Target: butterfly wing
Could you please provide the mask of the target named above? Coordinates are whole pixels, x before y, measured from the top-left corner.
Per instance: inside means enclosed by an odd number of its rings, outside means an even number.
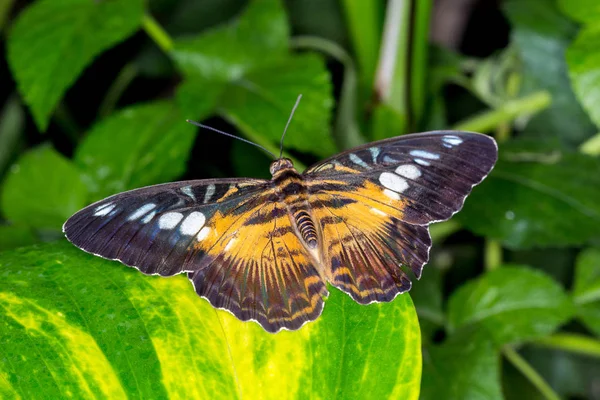
[[[133,190],[115,195],[91,205],[72,216],[64,225],[63,229],[68,239],[83,250],[110,259],[118,260],[145,273],[166,276],[187,272],[198,294],[207,299],[213,306],[226,309],[242,320],[256,320],[268,331],[274,332],[283,328],[296,329],[306,322],[316,319],[322,311],[326,287],[307,253],[292,230],[283,206],[277,199],[269,181],[246,179],[222,179],[171,183]]]
[[[391,300],[398,294],[410,289],[410,281],[399,265],[408,266],[418,278],[421,274],[423,265],[427,262],[431,242],[427,224],[448,219],[461,208],[472,187],[481,181],[492,169],[497,159],[497,147],[493,139],[484,135],[465,132],[441,131],[404,136],[372,143],[335,156],[308,169],[304,174],[309,183],[310,200],[322,234],[327,279],[335,286],[347,292],[359,303]]]

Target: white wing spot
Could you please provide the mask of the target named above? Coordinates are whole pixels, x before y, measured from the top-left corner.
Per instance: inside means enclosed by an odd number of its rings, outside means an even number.
[[[370,169],[370,167],[359,157],[355,154],[354,153],[350,153],[349,155],[349,159],[354,163],[366,169]]]
[[[451,146],[461,145],[459,144],[463,143],[463,141],[460,137],[453,135],[447,135],[443,137],[442,141],[447,144]]]
[[[397,193],[393,191],[388,189],[384,189],[383,192],[385,195],[394,200],[400,200],[400,195]]]
[[[160,216],[158,223],[160,229],[170,230],[177,226],[179,222],[183,219],[183,215],[178,212],[169,212]]]
[[[145,215],[156,207],[156,204],[152,203],[149,203],[145,204],[140,207],[127,218],[128,221],[133,221]]]
[[[372,207],[371,206],[370,211],[373,213],[382,216],[386,216],[388,215],[384,212],[376,208]],[[393,192],[392,192],[392,193],[396,194]]]
[[[431,163],[425,160],[417,158],[416,159],[415,157],[414,162],[423,166],[430,166],[431,164]]]
[[[377,147],[372,147],[368,149],[371,152],[373,163],[376,163],[376,160],[377,158],[380,153],[380,149]]]
[[[409,187],[407,181],[403,178],[393,173],[387,172],[383,172],[379,178],[380,183],[387,188],[397,193],[401,193]]]
[[[428,151],[420,150],[413,150],[409,153],[413,156],[428,159],[436,160],[440,158],[439,154],[432,153]]]
[[[203,202],[206,203],[210,200],[212,196],[215,192],[216,188],[214,184],[211,184],[207,186],[206,191]]]
[[[383,161],[389,163],[396,163],[399,161],[387,155],[386,154],[383,158]]]
[[[146,224],[152,220],[156,214],[156,212],[158,211],[154,210],[144,217],[141,221],[144,224]]]
[[[228,251],[234,244],[237,240],[236,238],[232,238],[228,243],[224,249],[226,251]]]
[[[208,236],[210,232],[210,228],[206,226],[201,229],[196,238],[199,242],[200,241],[204,240]]]
[[[419,168],[411,164],[404,164],[396,168],[395,172],[399,175],[409,179],[414,180],[420,177],[421,176],[421,172]]]
[[[97,216],[104,216],[108,214],[115,208],[115,204],[113,203],[107,203],[96,208],[94,214],[92,215]]]
[[[191,191],[191,186],[187,185],[189,186],[182,187],[181,190],[182,192],[193,200],[196,201],[195,195],[194,194],[192,190]]]
[[[194,211],[185,218],[181,224],[180,229],[181,234],[190,236],[194,235],[205,225],[206,219],[204,215],[200,212]]]

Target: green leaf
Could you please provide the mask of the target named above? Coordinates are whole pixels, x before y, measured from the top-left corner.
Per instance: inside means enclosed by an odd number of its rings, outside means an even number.
[[[284,57],[287,53],[289,29],[285,13],[280,0],[253,0],[237,20],[196,37],[176,40],[172,55],[180,69],[188,76],[200,75],[204,78],[225,81],[229,81],[241,78],[247,71],[262,65],[268,65]]]
[[[0,111],[0,177],[4,174],[5,170],[25,146],[24,132],[25,118],[24,111],[17,95],[14,94],[9,97],[4,106]]]
[[[76,150],[75,160],[85,174],[86,180],[94,199],[99,199],[118,192],[148,185],[170,181],[180,176],[185,170],[190,150],[194,141],[196,128],[187,122],[176,107],[168,102],[157,102],[130,107],[114,114],[94,126]]]
[[[89,255],[64,242],[0,253],[0,326],[0,374],[3,378],[1,389],[9,397],[33,398],[42,393],[49,398],[63,398],[66,393],[75,398],[299,398],[389,398],[418,399],[421,359],[418,321],[409,295],[398,296],[392,303],[363,306],[357,304],[344,294],[333,288],[321,318],[294,332],[267,333],[254,322],[241,322],[226,312],[215,309],[196,295],[189,281],[182,276],[166,279],[155,276],[146,276],[124,266]]]
[[[550,107],[533,117],[528,123],[526,131],[527,135],[545,140],[551,137],[558,138],[564,143],[573,147],[579,144],[592,134],[595,130],[583,108],[579,105],[571,87],[565,55],[566,49],[577,30],[576,26],[562,15],[553,1],[539,0],[511,0],[504,3],[504,10],[512,26],[511,38],[523,63],[524,70],[522,95],[542,90],[550,92],[552,96],[552,103]]]
[[[423,378],[421,386],[421,400],[482,400],[503,399],[500,382],[499,355],[497,351],[489,340],[482,340],[471,333],[459,337],[451,338],[441,345],[430,346],[425,349],[423,355]]]
[[[446,319],[443,308],[442,287],[442,278],[440,269],[430,264],[427,268],[421,279],[414,285],[409,293],[415,305],[420,323],[423,342],[427,343],[427,340],[431,339],[436,331],[445,325]]]
[[[581,31],[575,40],[569,47],[566,54],[566,58],[569,66],[569,72],[575,93],[581,103],[596,126],[600,127],[600,111],[597,104],[600,100],[600,54],[597,50],[600,46],[600,23],[599,25],[591,26]]]
[[[222,82],[208,79],[198,76],[188,78],[177,87],[176,99],[177,104],[187,119],[194,119],[201,120],[209,116],[214,110],[222,93],[227,85]]]
[[[21,13],[15,23],[8,40],[8,61],[18,85],[19,91],[31,109],[40,130],[45,130],[52,112],[66,90],[74,83],[78,76],[93,60],[99,54],[133,34],[140,25],[144,10],[144,2],[140,0],[121,0],[101,1],[79,0],[44,0],[36,2]]]
[[[507,246],[514,249],[538,246],[559,246],[583,244],[592,239],[600,237],[600,172],[600,159],[577,153],[562,152],[558,150],[550,150],[541,142],[526,143],[521,141],[505,144],[500,150],[500,158],[496,166],[484,183],[476,188],[466,202],[463,211],[456,216],[467,228],[479,234],[500,240]]]
[[[582,252],[577,259],[573,292],[573,300],[577,308],[577,312],[579,317],[589,329],[600,337],[600,249],[590,248]]]
[[[6,218],[13,222],[41,229],[60,229],[65,220],[85,205],[88,192],[80,172],[72,163],[49,146],[41,146],[24,154],[13,166],[5,181],[1,198],[2,209]]]
[[[462,286],[451,295],[448,308],[449,329],[454,332],[466,327],[476,329],[481,336],[492,338],[496,344],[501,345],[542,337],[552,332],[571,317],[572,307],[570,300],[558,283],[541,272],[523,267],[502,266],[498,269],[487,273],[481,277]]]
[[[571,18],[579,22],[587,22],[594,23],[598,21],[600,17],[600,3],[595,0],[557,0],[557,3],[560,9]]]
[[[281,136],[297,96],[302,93],[303,97],[290,124],[284,143],[285,147],[316,154],[320,156],[328,156],[336,152],[329,125],[333,105],[332,90],[329,75],[321,58],[312,54],[304,54],[291,57],[276,65],[262,68],[246,75],[244,79],[232,86],[222,97],[223,101],[221,105],[222,113],[245,133],[251,139],[262,144],[266,139],[271,144],[276,143],[278,149]]]

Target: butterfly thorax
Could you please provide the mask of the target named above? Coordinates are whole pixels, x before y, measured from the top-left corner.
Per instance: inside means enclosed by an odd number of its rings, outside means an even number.
[[[272,163],[270,167],[270,171],[272,175],[272,181],[278,194],[280,201],[285,204],[293,226],[299,234],[306,246],[311,250],[317,249],[318,245],[318,236],[308,200],[308,193],[303,176],[297,172],[293,165],[292,161],[286,158],[280,158]]]

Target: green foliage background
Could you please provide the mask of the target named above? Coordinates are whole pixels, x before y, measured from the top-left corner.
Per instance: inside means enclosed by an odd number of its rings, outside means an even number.
[[[489,8],[506,22],[506,45],[488,45],[484,59],[432,45],[428,41],[433,1],[289,0],[99,0],[6,0],[0,3],[0,30],[5,57],[0,68],[0,398],[408,398],[439,399],[600,398],[600,107],[600,8],[594,0],[507,0]],[[172,180],[232,176],[268,177],[269,158],[255,149],[185,123],[185,119],[199,120],[248,138],[275,152],[291,107],[300,92],[304,96],[286,138],[284,153],[301,168],[319,159],[369,141],[417,131],[454,128],[493,134],[500,145],[500,160],[491,175],[475,189],[455,219],[432,226],[434,245],[431,261],[410,293],[387,304],[359,306],[334,288],[321,318],[298,331],[269,335],[254,323],[242,323],[197,297],[187,279],[147,277],[127,267],[83,253],[61,239],[60,226],[75,211],[96,200],[124,190]],[[380,65],[394,65],[387,73]]]

